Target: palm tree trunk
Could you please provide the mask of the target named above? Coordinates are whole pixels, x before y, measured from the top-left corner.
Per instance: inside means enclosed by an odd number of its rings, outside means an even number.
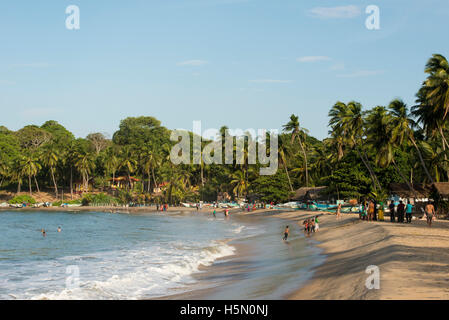
[[[18,186],[17,193],[20,193],[21,191],[21,180],[18,181]]]
[[[442,146],[444,154],[444,158],[447,163],[446,147],[447,143],[447,142],[444,136],[444,134],[442,129],[439,125],[438,129],[442,140]],[[446,174],[449,181],[449,170],[448,171],[447,169]]]
[[[4,179],[2,176],[2,180],[0,182],[0,188],[2,186]]]
[[[73,168],[71,165],[70,170],[70,188],[71,196],[71,200],[73,200]]]
[[[31,179],[31,175],[28,176],[29,180],[28,178],[29,186],[29,191],[31,197],[32,195],[32,190]]]
[[[379,188],[378,187],[378,183],[377,179],[374,178],[374,174],[373,174],[372,170],[365,160],[363,156],[360,152],[358,148],[359,147],[355,147],[357,153],[359,157],[362,161],[369,172],[371,179],[373,183],[375,189]]]
[[[36,186],[38,194],[39,192],[40,194],[40,191],[37,179],[36,180],[36,175],[34,175],[34,179]]]
[[[442,139],[443,144],[443,148],[444,150],[446,145],[449,149],[449,145],[444,135],[444,134],[443,130],[441,126],[438,126],[438,129]]]
[[[58,192],[57,185],[54,174],[53,169],[52,167],[50,171],[51,171],[51,172],[53,183],[54,183],[55,193],[56,198],[58,198]]]
[[[152,174],[154,186],[156,188],[157,187],[157,183],[155,177],[154,167],[152,167]]]
[[[299,143],[304,157],[305,167],[306,185],[307,188],[308,186],[308,181],[309,183],[308,174],[308,166],[307,155],[304,147],[301,140],[298,135],[298,137]]]
[[[371,166],[369,162],[368,157],[365,150],[364,152],[363,150],[363,155],[365,158],[366,163],[368,167],[368,171],[369,169],[371,173],[374,178],[375,181],[380,191],[382,188],[377,177],[377,176]]]
[[[429,180],[433,185],[434,181],[427,168],[423,159],[422,154],[418,147],[414,138],[412,137],[410,137],[410,139],[412,143],[417,151],[420,161],[421,165],[423,168]]]
[[[393,156],[392,161],[392,162],[396,170],[401,177],[401,178],[407,185],[411,192],[412,190],[413,194],[414,192],[415,198],[418,198],[416,191],[405,176],[403,174],[400,170],[395,161]]]
[[[201,184],[203,188],[204,186],[204,176],[203,167],[203,163],[201,159]]]

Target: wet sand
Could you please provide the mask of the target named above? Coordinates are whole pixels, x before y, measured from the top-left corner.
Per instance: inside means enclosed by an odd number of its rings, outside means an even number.
[[[372,222],[360,221],[357,214],[343,214],[341,219],[337,220],[335,214],[303,211],[282,211],[264,210],[268,218],[272,217],[288,219],[297,223],[297,228],[302,228],[302,220],[319,214],[320,230],[310,238],[316,240],[326,257],[325,262],[314,269],[313,277],[303,285],[298,285],[297,290],[285,295],[284,299],[301,300],[323,300],[327,299],[348,300],[410,300],[449,299],[449,221],[443,220],[434,221],[432,228],[428,227],[425,220],[413,220],[411,224],[390,223],[388,216],[384,222]],[[169,296],[162,299],[206,299],[213,292],[214,288],[207,288]],[[366,267],[376,265],[380,272],[380,289],[367,289],[365,283],[370,274],[366,273]],[[233,272],[229,269],[217,269],[217,263],[205,269],[206,273],[202,277],[207,277],[207,270],[214,268],[214,272]],[[241,248],[238,247],[236,259],[241,259]],[[237,213],[241,215],[251,215],[254,213]]]
[[[316,240],[318,247],[322,249],[326,257],[325,262],[314,269],[313,278],[303,285],[299,284],[297,290],[285,295],[284,299],[366,299],[371,300],[408,299],[449,299],[449,221],[443,220],[434,221],[432,228],[428,227],[425,220],[413,220],[411,224],[390,223],[388,216],[384,222],[361,222],[356,214],[343,214],[342,219],[337,221],[335,215],[318,212],[279,210],[259,210],[249,213],[236,209],[230,209],[231,215],[249,216],[253,215],[288,219],[297,223],[296,230],[301,230],[303,219],[320,214],[320,231],[312,235],[311,239]],[[237,248],[236,255],[232,257],[233,263],[223,263],[219,260],[211,266],[202,268],[203,272],[196,275],[202,283],[210,283],[210,288],[200,288],[192,287],[189,292],[162,297],[164,299],[206,299],[214,293],[214,273],[227,274],[232,278],[235,266],[244,262],[247,248],[233,244]],[[144,214],[154,213],[154,207],[121,208],[115,207],[80,207],[62,208],[49,208],[4,209],[8,210],[89,211],[108,211]],[[365,269],[372,264],[380,268],[380,289],[368,290],[364,284],[369,276]],[[197,208],[171,207],[168,212],[195,213]],[[203,209],[202,212],[210,212],[214,209]],[[225,209],[218,209],[218,215]]]

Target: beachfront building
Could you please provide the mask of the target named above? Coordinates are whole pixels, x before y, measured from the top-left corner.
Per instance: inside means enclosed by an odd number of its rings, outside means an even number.
[[[435,195],[436,193],[440,199],[441,200],[445,201],[449,201],[449,182],[440,182],[438,183],[434,183],[433,186],[432,191]]]
[[[226,202],[231,201],[232,197],[226,192],[218,192],[217,195],[217,202]]]
[[[303,187],[296,190],[294,195],[291,200],[296,201],[306,202],[307,201],[330,201],[331,197],[327,194],[327,189],[329,189],[325,186],[322,186],[318,187]]]
[[[110,187],[113,189],[123,189],[127,188],[131,189],[133,188],[135,183],[141,180],[139,179],[134,177],[124,176],[119,176],[121,177],[111,178],[109,179],[110,183]]]
[[[413,191],[409,186],[409,185],[405,183],[390,183],[388,190],[392,200],[398,201],[401,200],[405,202],[409,201],[413,204],[421,202],[422,203],[428,201],[431,195],[431,185],[423,184],[412,184]]]
[[[84,192],[92,192],[94,189],[93,182],[91,181],[89,181],[87,187],[87,191],[84,182],[80,180],[81,181],[75,181],[72,185],[72,189],[75,194],[80,194]]]

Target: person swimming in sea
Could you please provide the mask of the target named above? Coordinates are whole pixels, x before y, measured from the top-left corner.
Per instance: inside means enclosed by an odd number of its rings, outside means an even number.
[[[44,238],[45,236],[46,238],[46,232],[43,228],[41,231]]]
[[[60,231],[61,233],[61,227],[59,226],[57,230],[59,234]]]
[[[285,230],[284,231],[284,237],[282,238],[285,242],[286,241],[289,235],[289,226],[286,226]]]

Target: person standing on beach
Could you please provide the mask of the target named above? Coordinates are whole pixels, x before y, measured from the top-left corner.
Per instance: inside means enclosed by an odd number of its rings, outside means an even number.
[[[316,216],[315,219],[315,231],[318,231],[319,229],[319,225],[318,216]]]
[[[339,203],[337,207],[337,210],[336,215],[337,213],[336,217],[338,219],[336,220],[341,219],[341,203]]]
[[[285,241],[287,241],[287,239],[289,235],[289,226],[286,226],[285,230],[284,231],[284,237],[282,239]]]
[[[405,206],[402,200],[401,200],[397,208],[398,220],[399,223],[403,223],[404,221],[405,210]]]
[[[373,220],[374,214],[374,205],[373,201],[370,201],[368,207],[368,220],[371,221]]]
[[[213,212],[213,216],[216,217],[216,210],[214,208]]]
[[[412,212],[413,206],[410,202],[410,200],[409,200],[406,206],[406,221],[407,223],[411,223],[412,219]]]
[[[390,206],[389,204],[390,216],[390,220],[391,222],[395,222],[395,206],[394,201],[391,201]]]
[[[425,211],[427,219],[427,223],[429,227],[431,227],[433,218],[435,214],[435,209],[432,203],[430,201],[425,207]]]
[[[374,208],[373,219],[375,221],[377,221],[377,202],[375,199],[373,203],[374,204]]]

